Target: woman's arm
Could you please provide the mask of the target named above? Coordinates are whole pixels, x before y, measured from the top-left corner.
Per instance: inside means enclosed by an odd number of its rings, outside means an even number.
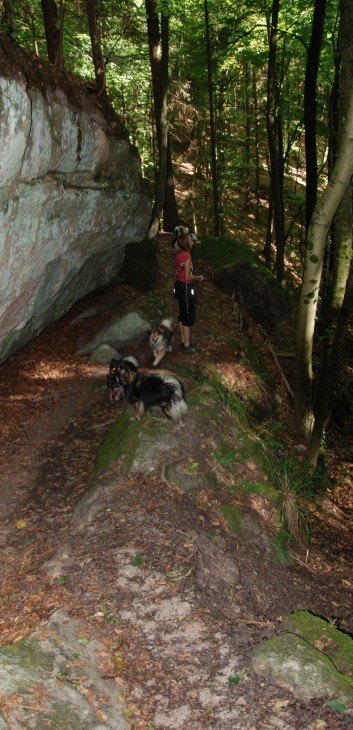
[[[202,275],[196,275],[196,276],[191,273],[191,269],[192,261],[190,257],[185,263],[185,280],[187,283],[198,282],[203,282],[204,280],[204,276]]]

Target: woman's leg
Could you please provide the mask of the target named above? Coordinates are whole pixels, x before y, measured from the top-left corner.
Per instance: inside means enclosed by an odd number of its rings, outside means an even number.
[[[194,302],[191,304],[186,304],[185,302],[179,301],[179,320],[178,318],[181,340],[181,347],[189,348],[190,344],[191,327],[193,326],[195,318],[195,306]]]
[[[179,322],[181,335],[181,339],[182,345],[183,343],[185,347],[188,347],[190,343],[190,327],[186,326]]]

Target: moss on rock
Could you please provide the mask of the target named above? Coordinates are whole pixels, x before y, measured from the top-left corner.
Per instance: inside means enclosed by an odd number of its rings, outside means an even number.
[[[348,681],[353,685],[353,639],[320,617],[306,611],[296,611],[283,617],[282,623],[286,630],[299,636],[328,656],[334,664],[338,671],[350,676]]]
[[[300,637],[290,633],[286,633],[263,642],[255,647],[252,656],[252,663],[256,672],[266,677],[268,681],[274,681],[282,687],[290,690],[297,698],[305,700],[317,698],[336,699],[348,706],[353,707],[353,689],[346,680],[337,670],[330,658]]]

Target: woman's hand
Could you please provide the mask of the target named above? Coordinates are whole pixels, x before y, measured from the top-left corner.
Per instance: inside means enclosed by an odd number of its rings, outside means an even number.
[[[202,275],[198,275],[200,276],[196,277],[199,282],[203,282],[205,281],[205,277]]]

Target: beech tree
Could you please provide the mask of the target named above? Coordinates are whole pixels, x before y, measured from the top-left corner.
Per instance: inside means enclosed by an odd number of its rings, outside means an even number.
[[[6,32],[9,37],[16,39],[15,23],[14,16],[14,12],[12,0],[4,0],[4,25],[6,28]]]
[[[273,210],[276,245],[276,273],[279,281],[284,280],[284,235],[283,212],[283,151],[281,122],[279,116],[279,92],[277,80],[276,64],[279,8],[280,0],[273,0],[271,16],[269,23],[269,48],[267,78],[267,103],[266,114],[270,164],[271,203]]]
[[[317,461],[323,430],[329,420],[333,393],[336,380],[336,370],[351,298],[350,291],[346,291],[352,252],[351,213],[351,194],[347,197],[350,213],[350,223],[348,232],[346,224],[341,230],[345,232],[333,253],[335,260],[333,274],[331,304],[331,314],[326,331],[327,344],[320,385],[315,391],[315,375],[313,367],[313,353],[316,315],[319,301],[322,267],[329,229],[335,215],[347,192],[353,172],[353,71],[351,59],[353,58],[353,42],[350,30],[353,22],[353,8],[351,0],[341,0],[340,5],[341,20],[340,25],[341,62],[340,77],[339,132],[337,158],[329,181],[314,210],[308,232],[303,278],[300,295],[296,342],[296,384],[295,403],[297,426],[299,432],[309,446],[309,460],[314,466]]]
[[[217,165],[217,160],[216,137],[214,112],[213,91],[212,68],[212,58],[210,36],[210,27],[208,1],[204,1],[205,12],[206,48],[207,59],[209,106],[210,132],[211,150],[212,183],[213,199],[214,235],[220,235],[221,229],[221,222],[219,208],[218,172]]]
[[[41,2],[46,39],[48,58],[50,62],[54,66],[61,68],[63,67],[62,23],[63,15],[63,9],[62,0],[60,0],[60,19],[59,17],[56,0],[41,0]]]
[[[323,353],[320,376],[314,399],[314,422],[308,450],[308,459],[311,464],[316,465],[320,450],[323,433],[329,422],[334,404],[334,398],[337,385],[337,377],[342,348],[350,316],[353,310],[352,233],[352,180],[351,178],[334,219],[334,236],[331,241],[331,256],[333,260],[332,271],[328,283],[327,304],[325,308],[326,317],[324,321],[325,327],[323,342]],[[339,41],[341,60],[339,76],[339,101],[338,108],[340,120],[344,119],[353,89],[353,43],[351,35],[351,24],[353,20],[353,8],[349,0],[342,0]]]
[[[306,231],[308,229],[312,215],[317,199],[317,189],[318,181],[316,139],[317,117],[317,78],[324,27],[325,14],[326,10],[326,0],[315,0],[311,37],[307,57],[304,92],[304,112],[306,179]]]
[[[97,96],[104,94],[106,90],[106,82],[105,65],[102,52],[101,44],[100,31],[97,16],[96,0],[85,0],[85,4],[88,21],[88,24],[91,41],[93,62],[95,73]]]

